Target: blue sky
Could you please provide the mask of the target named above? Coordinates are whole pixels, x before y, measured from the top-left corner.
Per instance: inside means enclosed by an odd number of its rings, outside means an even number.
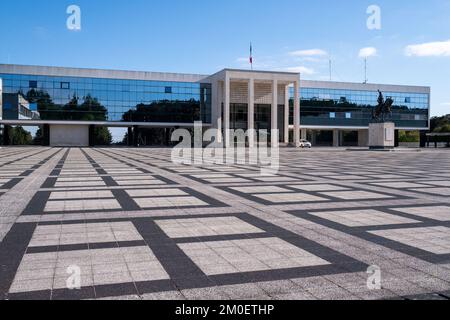
[[[111,0],[16,0],[12,1],[0,1],[0,63],[65,66],[196,73],[213,73],[224,67],[248,68],[249,42],[253,42],[255,68],[271,70],[300,70],[304,79],[329,80],[329,59],[332,59],[332,80],[362,82],[364,78],[364,64],[358,53],[363,48],[372,48],[368,60],[368,82],[432,86],[432,115],[450,114],[450,0],[346,0],[342,1],[328,0],[171,0],[133,0],[129,1]],[[81,8],[81,31],[69,31],[66,26],[66,9],[73,3]],[[374,4],[381,8],[381,30],[369,30],[366,25],[368,6]]]

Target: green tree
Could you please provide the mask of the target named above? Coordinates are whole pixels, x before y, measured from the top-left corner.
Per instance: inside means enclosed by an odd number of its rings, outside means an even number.
[[[408,131],[400,130],[399,133],[399,142],[412,143],[416,142],[420,142],[420,132],[418,131]]]
[[[27,131],[20,126],[15,126],[17,127],[12,127],[10,130],[10,137],[11,145],[29,145],[32,143],[33,139],[31,133]]]
[[[33,139],[32,144],[35,145],[42,145],[43,143],[43,131],[41,127],[39,127],[39,128],[36,132],[36,134],[34,138]]]
[[[112,143],[112,135],[108,128],[106,127],[96,127],[95,126],[93,136],[94,134],[94,144],[97,145],[104,146],[111,145]]]
[[[441,133],[445,133],[450,132],[450,114],[444,116],[431,118],[431,130],[432,132]]]

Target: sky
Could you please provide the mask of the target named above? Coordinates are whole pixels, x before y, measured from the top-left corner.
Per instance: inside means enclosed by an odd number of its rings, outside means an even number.
[[[450,114],[450,0],[345,0],[341,1],[329,0],[130,0],[17,0],[12,1],[0,1],[0,63],[36,65],[210,74],[227,67],[249,69],[249,46],[253,44],[254,69],[301,72],[302,79],[317,80],[329,80],[331,59],[331,80],[336,81],[364,82],[364,59],[367,58],[367,78],[370,83],[378,83],[431,86],[431,112],[433,116]],[[69,5],[80,7],[80,30],[71,30],[67,25]]]

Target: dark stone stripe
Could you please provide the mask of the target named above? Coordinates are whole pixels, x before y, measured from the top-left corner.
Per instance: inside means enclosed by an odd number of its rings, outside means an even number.
[[[173,240],[166,235],[152,219],[136,219],[134,222],[135,227],[142,236],[168,274],[178,288],[182,287],[183,282],[185,279],[194,278],[199,279],[198,285],[209,283],[205,274],[201,270],[178,246]]]
[[[133,199],[123,190],[118,189],[114,190],[111,190],[115,198],[119,203],[123,209],[123,210],[128,211],[137,211],[141,210],[141,209]]]
[[[51,300],[77,300],[94,299],[96,296],[94,286],[89,286],[87,287],[82,287],[80,290],[76,289],[72,290],[66,289],[60,289],[52,290]]]
[[[190,188],[179,188],[182,190],[186,192],[190,195],[205,202],[211,206],[216,207],[228,207],[230,206],[218,200],[208,196],[202,193],[196,191]]]
[[[51,177],[47,178],[46,180],[41,187],[42,188],[53,188],[55,185],[57,181],[57,178]],[[52,172],[51,176],[55,176],[54,172],[53,174]],[[58,173],[57,175],[59,175]]]
[[[28,247],[26,254],[30,254],[45,253],[54,252],[65,251],[63,252],[72,251],[91,250],[102,249],[125,248],[143,246],[148,246],[144,240],[138,240],[136,241],[110,242],[98,243],[88,243],[80,244],[64,245],[54,246],[32,247]]]
[[[0,287],[0,297],[5,299],[13,281],[23,256],[31,239],[37,224],[35,223],[25,223],[21,224],[15,223],[9,232],[0,244],[0,260],[1,264]]]
[[[2,186],[0,188],[3,189],[11,189],[16,186],[16,185],[22,181],[22,178],[15,178],[11,180]]]
[[[369,266],[357,260],[318,243],[282,228],[260,219],[248,214],[240,214],[238,218],[254,226],[267,232],[268,234],[281,239],[297,247],[307,251],[333,264],[354,264],[355,270],[359,271],[368,269],[366,268]]]
[[[288,279],[303,278],[328,275],[333,274],[340,274],[347,273],[348,271],[335,265],[324,265],[322,266],[315,266],[295,268],[285,269],[273,269],[269,271],[259,271],[240,273],[231,274],[213,275],[209,277],[217,286],[233,285],[245,283],[251,283],[271,281],[278,281]],[[362,271],[362,269],[353,271]]]
[[[51,300],[51,296],[52,292],[51,290],[44,290],[40,291],[24,292],[18,293],[14,293],[8,294],[8,300],[19,301],[26,301],[30,300],[47,301]]]
[[[110,176],[102,176],[102,178],[105,184],[109,187],[115,187],[120,185]]]
[[[414,228],[431,227],[450,225],[449,223],[435,222],[434,223],[426,222],[415,224],[408,224],[384,226],[383,228],[376,227],[350,227],[319,217],[311,215],[304,211],[293,211],[288,213],[293,214],[293,215],[327,227],[365,240],[417,258],[423,260],[436,264],[445,263],[450,263],[450,254],[436,254],[389,239],[369,233],[370,231],[379,230],[388,230],[406,228],[410,229],[413,233]]]
[[[30,215],[43,214],[44,212],[45,206],[50,196],[51,192],[47,191],[38,191],[34,196],[27,206],[23,213],[23,215]]]
[[[119,296],[130,295],[138,295],[138,291],[134,283],[124,283],[120,284],[115,284],[105,285],[95,286],[96,299],[97,298],[102,298]]]
[[[169,179],[159,175],[153,175],[153,177],[159,180],[164,182],[168,185],[177,185],[177,183]]]
[[[229,241],[240,240],[257,239],[268,238],[273,237],[265,232],[263,233],[246,234],[228,235],[205,236],[193,237],[179,238],[173,239],[175,240],[177,244],[190,243],[212,242],[217,241]]]
[[[33,170],[27,170],[23,172],[20,176],[21,177],[26,177],[30,175],[35,171]],[[40,167],[39,165],[38,168]]]

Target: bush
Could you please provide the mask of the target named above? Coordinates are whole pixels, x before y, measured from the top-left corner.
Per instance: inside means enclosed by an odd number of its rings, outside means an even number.
[[[401,131],[403,130],[399,131],[399,142],[406,143],[415,143],[420,142],[420,135],[419,131]]]

